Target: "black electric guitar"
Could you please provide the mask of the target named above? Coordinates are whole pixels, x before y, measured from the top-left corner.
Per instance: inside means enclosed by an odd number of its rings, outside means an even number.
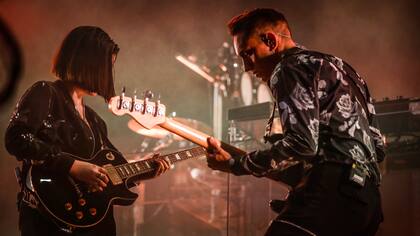
[[[207,149],[209,146],[207,142],[209,135],[189,127],[173,119],[167,118],[165,114],[166,107],[158,101],[152,102],[146,97],[142,100],[140,100],[135,97],[126,97],[124,93],[120,94],[122,95],[111,98],[108,107],[112,113],[119,116],[127,114],[130,116],[145,128],[150,129],[156,126],[159,126],[190,141]],[[292,188],[299,184],[307,167],[308,167],[304,162],[291,159],[285,160],[278,164],[274,171],[270,172],[266,177],[276,181],[279,181],[289,186]],[[236,147],[221,141],[218,141],[223,149],[230,153],[233,156],[242,156],[246,154],[246,152]]]
[[[104,149],[99,152],[89,160],[81,159],[105,168],[108,174],[109,182],[103,191],[92,192],[86,184],[76,180],[68,175],[60,175],[49,172],[42,168],[42,165],[33,165],[29,171],[26,183],[28,187],[37,197],[41,211],[49,216],[62,228],[70,232],[75,228],[82,228],[94,226],[103,220],[112,205],[130,205],[137,199],[138,194],[132,192],[128,189],[133,185],[133,180],[137,180],[142,175],[154,171],[157,167],[155,160],[160,158],[168,160],[172,163],[192,158],[196,158],[205,156],[206,152],[204,148],[200,147],[196,147],[191,149],[181,151],[157,157],[157,158],[128,163],[120,153],[114,150],[108,149]]]

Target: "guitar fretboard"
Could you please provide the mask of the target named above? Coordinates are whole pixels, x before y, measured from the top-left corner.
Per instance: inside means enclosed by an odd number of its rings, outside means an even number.
[[[134,162],[124,164],[116,166],[114,166],[119,176],[123,179],[132,177],[146,173],[152,171],[157,167],[155,161],[159,159],[163,159],[167,160],[172,164],[179,161],[186,160],[191,158],[195,158],[202,157],[206,155],[206,150],[202,147],[196,147],[191,149],[181,151],[169,154],[150,159]]]

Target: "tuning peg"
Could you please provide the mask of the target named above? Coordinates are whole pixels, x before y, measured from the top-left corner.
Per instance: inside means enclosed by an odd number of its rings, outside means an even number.
[[[150,90],[146,90],[144,96],[145,98],[149,99],[153,99],[154,95],[152,91]]]
[[[137,101],[137,93],[136,95],[137,91],[135,90],[134,89],[134,93],[132,97],[131,106],[130,110],[131,112],[134,110],[136,99]]]
[[[159,114],[160,100],[160,94],[157,95],[157,100],[155,102],[155,112],[154,116],[157,116]]]
[[[122,91],[120,95],[120,99],[118,105],[118,109],[121,109],[122,105],[125,95],[125,86],[123,86]]]

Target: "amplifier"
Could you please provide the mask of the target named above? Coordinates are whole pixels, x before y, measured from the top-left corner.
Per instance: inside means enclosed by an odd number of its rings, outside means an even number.
[[[401,98],[396,100],[388,100],[374,103],[377,115],[376,115],[379,126],[383,134],[406,132],[420,132],[420,98],[403,99]],[[234,108],[228,110],[228,120],[233,121],[250,121],[254,120],[267,119],[270,117],[273,106],[273,102],[262,103]],[[278,116],[278,112],[276,112],[276,116]]]
[[[376,115],[379,126],[383,134],[406,133],[420,132],[420,99],[416,98],[400,98],[395,100],[386,100],[379,102],[374,103],[375,108],[377,115]]]
[[[273,106],[274,106],[272,102],[265,102],[263,103],[262,103],[234,108],[228,110],[228,120],[231,121],[249,121],[254,120],[267,119],[270,117]],[[278,112],[276,112],[276,113],[278,117]]]

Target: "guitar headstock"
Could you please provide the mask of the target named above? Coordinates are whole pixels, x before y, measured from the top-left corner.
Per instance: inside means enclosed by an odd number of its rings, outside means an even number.
[[[161,104],[159,98],[155,101],[150,101],[153,97],[153,93],[149,90],[144,93],[143,100],[137,99],[136,95],[129,97],[125,96],[125,87],[120,95],[113,97],[110,100],[108,106],[112,113],[116,115],[121,116],[127,114],[131,116],[134,119],[141,125],[148,129],[150,129],[159,124],[164,123],[166,119],[165,115],[166,109],[165,105]]]

